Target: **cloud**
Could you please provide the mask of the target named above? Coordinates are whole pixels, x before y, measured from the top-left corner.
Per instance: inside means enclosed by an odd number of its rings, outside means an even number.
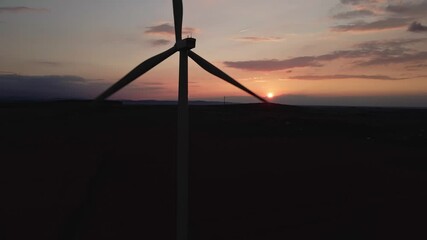
[[[368,22],[360,21],[345,25],[340,25],[332,27],[332,30],[336,32],[349,32],[353,31],[358,32],[368,31],[372,31],[387,30],[401,28],[405,27],[409,24],[408,23],[412,21],[412,19],[402,18],[389,18],[385,19],[372,22]]]
[[[356,65],[361,66],[368,66],[383,65],[394,64],[415,63],[420,62],[427,61],[427,52],[423,51],[419,51],[415,48],[410,48],[409,46],[427,42],[427,38],[420,38],[416,39],[402,39],[379,41],[370,41],[363,43],[355,45],[355,49],[346,51],[348,52],[347,57],[351,58],[359,56],[365,59],[355,62]]]
[[[246,28],[241,30],[240,29],[239,33],[243,33],[249,31],[250,29],[251,28]]]
[[[427,32],[427,26],[425,26],[418,22],[414,21],[408,28],[408,31],[418,33],[423,32]]]
[[[0,14],[3,13],[18,13],[35,12],[46,12],[50,10],[43,8],[36,8],[20,6],[16,6],[14,7],[0,7]]]
[[[360,66],[366,66],[383,65],[394,64],[415,63],[420,62],[427,61],[427,52],[409,48],[408,46],[417,44],[427,42],[427,38],[420,38],[416,39],[403,39],[383,41],[371,41],[356,45],[359,49],[364,50],[367,54],[368,59],[356,63]]]
[[[376,20],[371,22],[363,21],[359,21],[348,24],[341,24],[331,27],[331,30],[337,32],[355,32],[376,31],[406,28],[410,25],[408,31],[417,32],[422,32],[427,27],[418,22],[414,22],[415,20],[425,18],[427,10],[427,0],[410,0],[406,1],[392,0],[341,0],[341,3],[345,5],[344,8],[348,10],[347,12],[339,13],[333,16],[334,19],[341,20],[363,17],[376,16]]]
[[[360,79],[381,80],[400,80],[409,79],[407,78],[398,78],[382,75],[304,75],[300,76],[294,76],[288,77],[289,79],[306,80],[328,80],[347,79]]]
[[[151,26],[147,28],[149,29],[144,32],[147,34],[161,35],[174,36],[175,34],[175,30],[173,26],[170,24],[167,23],[158,25],[154,26]],[[184,27],[182,30],[182,34],[185,35],[190,35],[198,31],[194,28],[188,27]]]
[[[27,76],[15,74],[0,74],[0,84],[3,88],[0,92],[0,98],[5,99],[33,99],[42,100],[64,98],[93,98],[102,91],[106,89],[107,85],[98,81],[86,79],[78,76],[56,76],[52,75],[42,76]]]
[[[155,40],[150,40],[151,45],[154,46],[164,46],[170,44],[171,42],[170,40],[162,39],[157,39]]]
[[[407,56],[418,52],[409,47],[423,42],[427,42],[427,38],[419,38],[417,39],[397,39],[393,40],[373,41],[369,41],[354,45],[355,49],[351,50],[351,52],[360,52],[366,57],[370,57],[371,59],[378,58],[389,58],[394,57]]]
[[[427,52],[423,51],[425,52],[420,52],[409,54],[411,53],[406,53],[401,55],[393,56],[380,56],[364,62],[362,62],[358,65],[364,66],[381,65],[398,64],[407,63],[418,62],[427,61]]]
[[[279,37],[260,37],[252,36],[249,36],[245,37],[239,37],[234,39],[238,41],[252,42],[256,43],[263,42],[278,42],[283,40],[283,38]]]
[[[427,42],[427,38],[414,38],[410,39],[395,39],[391,40],[375,41],[369,41],[361,43],[355,45],[355,47],[370,50],[391,49],[406,49],[406,46],[415,44],[420,43]]]
[[[371,3],[375,3],[379,1],[376,0],[341,0],[340,2],[343,4],[353,5],[357,5]]]
[[[357,50],[350,50],[336,51],[326,54],[315,56],[308,56],[298,57],[282,60],[273,59],[269,60],[261,60],[239,61],[234,62],[228,61],[223,63],[228,67],[235,68],[252,71],[268,71],[287,70],[295,68],[306,67],[319,67],[323,66],[321,62],[331,61],[342,58],[351,59],[363,57],[370,53],[365,50],[359,49]]]
[[[410,65],[405,67],[407,70],[412,71],[416,70],[423,69],[427,68],[427,64],[417,64],[415,65]]]
[[[410,2],[401,2],[398,4],[393,4],[389,5],[384,9],[387,11],[391,13],[397,14],[400,16],[408,16],[412,17],[419,16],[424,17],[427,11],[427,0],[422,0],[424,1],[416,3]]]
[[[377,15],[375,13],[371,11],[366,9],[361,9],[363,10],[356,10],[340,13],[333,16],[333,18],[338,19],[348,19],[362,17],[366,17],[373,16]]]
[[[240,61],[233,62],[227,61],[223,63],[228,67],[241,69],[255,71],[273,71],[282,70],[300,67],[313,67],[320,66],[318,62],[317,64],[316,57],[309,56],[305,57],[301,57],[293,58],[285,60],[276,60],[278,59],[265,60]]]
[[[355,45],[353,49],[336,51],[321,55],[313,56],[307,56],[291,58],[283,60],[272,59],[268,60],[228,61],[223,63],[228,67],[251,71],[270,71],[287,70],[300,67],[321,67],[324,63],[339,59],[353,59],[358,61],[353,62],[353,66],[367,66],[382,65],[404,63],[415,63],[427,61],[427,52],[419,51],[413,49],[408,46],[427,42],[427,38],[419,38],[417,39],[400,39],[381,41],[371,41]]]
[[[145,31],[145,33],[150,34],[164,34],[171,35],[175,34],[175,32],[174,27],[169,24],[162,24],[160,25],[148,27],[148,30]]]

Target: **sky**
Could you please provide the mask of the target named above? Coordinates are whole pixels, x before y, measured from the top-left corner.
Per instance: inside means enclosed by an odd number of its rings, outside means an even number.
[[[183,37],[191,36],[197,39],[197,45],[194,51],[259,95],[265,97],[271,92],[274,96],[271,101],[276,103],[302,105],[389,106],[427,107],[427,4],[427,0],[233,0],[184,0]],[[172,0],[167,0],[0,0],[0,99],[23,99],[94,98],[143,61],[173,46],[174,42]],[[113,99],[142,100],[146,99],[165,100],[175,100],[177,96],[179,56],[175,54],[110,98]],[[189,65],[189,96],[191,100],[221,100],[244,102],[257,102],[257,100],[233,86],[207,73],[190,60]]]

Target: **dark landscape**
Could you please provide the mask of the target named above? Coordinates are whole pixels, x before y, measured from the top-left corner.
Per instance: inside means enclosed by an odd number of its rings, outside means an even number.
[[[263,239],[427,239],[427,109],[335,107],[302,107],[272,104],[215,105],[194,105],[190,107],[190,203],[191,239],[215,240]],[[94,107],[88,102],[59,101],[40,103],[0,103],[0,191],[0,239],[175,239],[175,179],[177,131],[176,127],[177,107],[172,105],[123,105],[119,102],[108,102]]]

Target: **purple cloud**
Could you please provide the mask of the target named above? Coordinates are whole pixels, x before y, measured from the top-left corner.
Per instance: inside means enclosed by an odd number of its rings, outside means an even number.
[[[255,71],[273,71],[289,69],[301,67],[313,67],[322,66],[316,61],[316,57],[310,56],[300,57],[283,60],[272,59],[270,60],[263,60],[241,61],[233,62],[227,61],[223,63],[228,67],[241,69]]]
[[[414,21],[408,28],[408,31],[417,33],[426,32],[427,32],[427,26],[425,26],[418,22]]]
[[[424,18],[427,11],[427,0],[410,1],[360,0],[341,0],[341,4],[349,5],[350,11],[337,14],[332,17],[335,19],[349,19],[353,18],[374,16],[379,17],[376,21],[369,22],[363,21],[354,22],[349,24],[342,24],[331,27],[331,31],[342,32],[353,32],[376,31],[404,28],[408,28],[408,31],[415,32],[424,32],[427,27],[418,22],[413,22],[417,19]]]
[[[408,47],[411,45],[427,42],[427,38],[421,38],[417,39],[402,39],[383,41],[371,41],[355,45],[353,49],[336,51],[322,55],[298,57],[281,60],[274,59],[270,60],[261,60],[239,61],[232,62],[227,60],[224,64],[228,67],[251,71],[271,71],[286,70],[303,67],[321,67],[324,63],[339,59],[351,59],[358,60],[353,63],[354,66],[368,66],[394,64],[405,63],[417,63],[427,61],[427,52],[414,50]]]
[[[358,5],[362,4],[375,3],[379,1],[377,0],[343,0],[339,1],[343,4],[352,5]]]
[[[415,71],[420,69],[424,69],[427,68],[427,64],[414,64],[416,65],[411,65],[404,67],[408,70],[411,71]]]
[[[174,36],[175,34],[175,30],[173,26],[171,24],[165,23],[166,24],[162,24],[154,26],[148,27],[148,30],[145,31],[146,35],[147,34],[163,35]],[[190,35],[196,32],[197,30],[194,28],[188,27],[184,27],[182,30],[182,34],[185,35]]]
[[[407,27],[408,23],[412,21],[412,19],[402,18],[387,18],[387,19],[375,21],[373,22],[368,22],[360,21],[345,25],[340,25],[332,27],[332,30],[338,32],[346,32],[355,31],[359,32],[366,31],[373,31],[386,30]]]
[[[162,39],[155,39],[157,40],[152,40],[150,41],[153,47],[154,46],[162,46],[170,44],[171,42],[170,40]]]
[[[415,63],[420,62],[427,61],[427,52],[423,51],[419,51],[416,49],[409,48],[409,46],[421,43],[427,42],[427,38],[419,38],[417,39],[403,39],[383,41],[371,41],[356,45],[360,49],[362,49],[369,53],[368,58],[362,61],[357,62],[358,65],[362,66],[385,65],[392,64]]]
[[[228,67],[235,68],[246,70],[255,71],[269,71],[286,70],[295,68],[308,67],[319,67],[323,66],[321,62],[330,61],[342,58],[357,58],[365,56],[367,54],[365,50],[347,50],[345,51],[337,51],[322,55],[316,56],[309,56],[299,57],[282,60],[273,59],[269,60],[262,60],[240,61],[233,62],[227,61],[223,63]]]
[[[346,79],[360,79],[381,80],[400,80],[409,79],[407,78],[399,78],[382,75],[304,75],[300,76],[292,76],[288,78],[290,79],[305,80],[327,80]]]
[[[333,18],[338,19],[347,19],[363,17],[368,17],[377,15],[375,13],[371,11],[366,9],[361,9],[363,10],[356,10],[340,13],[333,16]]]
[[[387,55],[377,57],[367,61],[361,62],[358,64],[361,66],[385,65],[394,64],[410,63],[427,61],[427,52],[423,51],[424,52],[410,53],[405,53],[400,55],[392,56],[385,56]]]
[[[386,6],[386,11],[390,12],[391,13],[397,14],[400,16],[405,16],[414,17],[421,16],[421,17],[425,16],[425,15],[427,11],[427,0],[423,0],[423,1],[418,3],[404,2],[404,1],[398,4],[394,4]]]

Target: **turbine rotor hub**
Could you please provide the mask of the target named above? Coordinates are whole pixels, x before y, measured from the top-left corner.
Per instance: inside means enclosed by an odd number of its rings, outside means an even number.
[[[187,38],[180,40],[176,42],[175,47],[176,47],[178,51],[185,50],[189,50],[195,48],[196,44],[196,39],[194,38]]]

